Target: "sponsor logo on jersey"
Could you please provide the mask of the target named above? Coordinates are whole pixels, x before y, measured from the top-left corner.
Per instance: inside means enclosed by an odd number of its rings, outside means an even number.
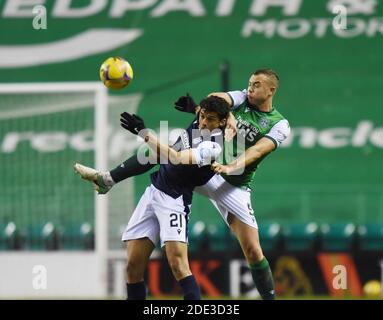
[[[243,120],[239,115],[237,118],[237,122],[238,134],[240,134],[244,137],[245,137],[248,142],[255,142],[256,136],[258,135],[259,131],[260,130],[249,123],[250,122]]]
[[[262,119],[261,117],[258,121],[258,123],[261,127],[262,128],[267,128],[269,125],[269,119],[268,119],[264,117]]]

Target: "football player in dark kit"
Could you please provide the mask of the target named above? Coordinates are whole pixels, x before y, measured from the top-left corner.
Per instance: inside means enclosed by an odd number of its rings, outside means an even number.
[[[121,114],[121,126],[135,134],[140,135],[154,152],[158,152],[160,156],[169,161],[160,165],[159,170],[150,175],[152,184],[148,187],[138,203],[121,239],[127,242],[127,289],[128,299],[146,299],[146,287],[144,281],[144,272],[150,256],[159,238],[165,250],[168,262],[174,276],[183,290],[184,299],[193,300],[200,299],[200,290],[189,268],[187,249],[187,231],[192,199],[192,194],[195,187],[205,184],[215,173],[211,169],[211,165],[218,157],[221,152],[224,138],[224,130],[230,110],[229,105],[223,98],[212,96],[202,100],[197,118],[180,136],[176,143],[171,147],[158,141],[157,137],[146,130],[143,120],[135,115],[125,113]]]

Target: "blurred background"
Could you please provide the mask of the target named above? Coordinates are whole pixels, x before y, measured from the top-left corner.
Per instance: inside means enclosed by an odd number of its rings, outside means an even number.
[[[260,68],[273,68],[280,75],[280,87],[274,99],[274,105],[290,122],[292,134],[280,149],[265,160],[257,170],[252,199],[264,251],[271,264],[279,297],[349,298],[380,297],[383,268],[383,112],[380,105],[382,97],[383,33],[383,2],[376,0],[244,0],[75,0],[5,0],[0,2],[0,169],[3,184],[0,193],[0,298],[60,297],[79,298],[124,298],[124,276],[125,252],[119,238],[137,202],[150,182],[149,173],[125,181],[117,185],[105,196],[96,196],[90,184],[81,181],[72,169],[74,162],[109,170],[133,154],[140,142],[119,128],[119,113],[126,110],[137,113],[144,118],[148,127],[158,129],[161,121],[168,121],[169,129],[183,128],[193,120],[189,115],[177,112],[173,106],[178,97],[188,92],[198,101],[211,92],[245,89],[251,73]],[[258,298],[239,246],[208,199],[195,195],[189,229],[191,265],[206,298]],[[134,69],[134,80],[124,90],[107,92],[99,80],[99,67],[109,56],[121,56],[128,60]],[[180,294],[160,250],[156,250],[148,267],[147,278],[149,294],[155,298],[172,297]]]

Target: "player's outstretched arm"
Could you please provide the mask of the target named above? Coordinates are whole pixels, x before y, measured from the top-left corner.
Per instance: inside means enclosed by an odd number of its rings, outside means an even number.
[[[136,154],[131,157],[127,159],[121,164],[117,166],[109,172],[114,182],[117,183],[131,177],[143,174],[150,170],[160,162],[154,163],[151,161],[144,164],[140,162]],[[196,114],[199,112],[200,108],[194,101],[192,97],[188,94],[184,95],[186,96],[181,96],[175,103],[175,108],[180,111]],[[158,159],[153,160],[159,160]]]
[[[175,165],[183,164],[184,165],[198,165],[199,167],[209,165],[216,159],[217,159],[222,150],[221,146],[217,142],[205,141],[199,144],[197,148],[188,149],[180,151],[176,151],[167,145],[160,142],[156,136],[148,131],[144,137],[145,141],[153,151],[155,151],[160,157]]]
[[[212,93],[211,93],[207,96],[216,96],[222,98],[228,103],[230,107],[233,107],[233,100],[229,94],[225,92],[214,92]]]
[[[165,144],[161,143],[157,137],[146,129],[143,119],[136,115],[132,115],[124,111],[121,115],[120,123],[122,127],[127,130],[134,134],[142,137],[150,148],[154,151],[155,155],[163,160],[168,161],[175,164],[183,163],[184,164],[192,163],[193,160],[191,152],[177,152]]]
[[[199,144],[197,148],[183,150],[178,152],[166,144],[161,143],[157,137],[146,129],[143,119],[136,115],[132,115],[126,112],[121,114],[121,126],[132,133],[141,136],[147,144],[162,160],[166,160],[173,164],[182,164],[191,165],[196,164],[200,166],[208,165],[218,157],[221,151],[221,147],[217,142],[205,141]]]
[[[201,109],[199,105],[197,105],[192,97],[188,93],[184,96],[179,97],[175,103],[175,109],[182,112],[191,113],[198,115],[198,113]],[[235,118],[231,112],[226,124],[225,133],[225,141],[231,141],[237,132],[237,122]],[[209,96],[214,95],[222,98],[229,103],[232,108],[234,102],[230,95],[224,92],[217,92],[209,95]]]
[[[174,164],[193,164],[193,155],[189,150],[185,150],[181,152],[177,152],[166,144],[161,143],[157,137],[153,134],[149,132],[145,126],[143,119],[136,115],[132,115],[124,111],[121,115],[120,123],[122,127],[127,130],[134,134],[142,137],[150,148],[154,151],[156,157],[166,161],[166,160]]]
[[[274,150],[276,146],[273,141],[268,138],[261,138],[255,145],[249,148],[242,154],[236,159],[227,165],[223,165],[216,162],[212,164],[212,169],[217,173],[222,173],[228,175],[234,175],[243,173],[245,168]]]
[[[166,144],[161,143],[157,137],[153,134],[148,131],[142,136],[147,144],[161,160],[162,164],[165,159],[165,162],[171,163],[176,165],[181,164],[189,165],[196,164],[196,160],[195,156],[192,151],[192,149],[183,150],[178,152],[173,149]]]
[[[193,158],[192,154],[189,150],[185,150],[177,152],[166,144],[161,143],[157,137],[149,132],[143,136],[145,141],[148,145],[155,153],[159,157],[160,157],[162,164],[164,160],[173,164],[193,164]]]

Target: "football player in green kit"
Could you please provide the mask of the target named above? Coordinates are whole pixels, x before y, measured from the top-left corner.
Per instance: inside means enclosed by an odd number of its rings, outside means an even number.
[[[259,239],[258,227],[251,204],[251,184],[258,165],[266,156],[276,149],[290,135],[290,127],[288,121],[273,107],[273,98],[278,88],[279,78],[275,71],[268,69],[261,69],[256,71],[251,75],[247,89],[241,91],[217,92],[211,94],[225,99],[231,107],[232,116],[228,122],[228,127],[236,128],[237,138],[225,144],[223,163],[214,162],[211,167],[217,174],[210,179],[206,184],[195,189],[196,192],[209,198],[218,210],[225,221],[237,237],[249,266],[255,284],[262,298],[266,300],[275,299],[274,284],[270,267],[266,258],[263,254]],[[111,171],[103,172],[80,165],[76,170],[80,173],[81,177],[92,182],[99,193],[105,193],[115,184],[129,177],[137,175],[149,170],[155,165],[139,163],[135,155]],[[183,96],[176,103],[176,109],[186,112],[195,113],[197,106],[190,96]]]
[[[225,145],[224,160],[222,164],[216,162],[212,164],[212,169],[219,174],[210,179],[204,186],[196,188],[196,192],[206,195],[215,205],[236,236],[240,244],[250,268],[253,278],[259,292],[263,299],[275,299],[274,286],[271,271],[267,260],[263,254],[259,240],[258,229],[252,209],[251,202],[251,184],[258,165],[266,156],[277,148],[287,137],[290,133],[290,127],[288,122],[273,106],[272,101],[279,84],[279,76],[271,69],[260,69],[250,76],[247,90],[224,93],[211,93],[225,99],[231,106],[233,114],[237,122],[237,135],[241,135],[245,140],[245,152],[240,154],[237,144],[238,139],[234,139],[232,144]],[[237,154],[241,155],[233,160]]]

